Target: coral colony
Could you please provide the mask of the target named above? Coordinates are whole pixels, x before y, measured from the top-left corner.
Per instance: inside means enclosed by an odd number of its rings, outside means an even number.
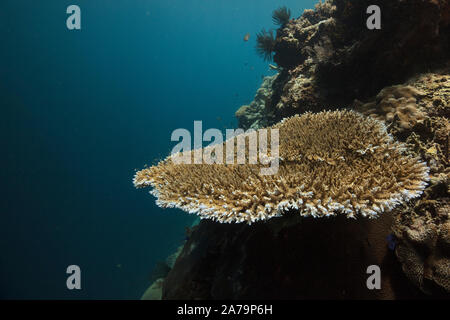
[[[181,128],[174,131],[171,137],[171,141],[178,141],[181,137],[181,141],[172,149],[171,160],[174,164],[221,164],[225,163],[230,164],[244,164],[247,162],[251,164],[255,164],[259,161],[264,164],[270,165],[270,168],[261,168],[259,172],[263,175],[272,174],[277,173],[279,161],[279,133],[278,129],[271,129],[269,138],[267,129],[260,129],[256,131],[252,129],[247,130],[245,133],[243,129],[227,129],[226,134],[227,140],[223,144],[223,136],[221,131],[217,129],[209,129],[202,133],[202,121],[194,121],[194,149],[191,153],[191,136],[189,131]],[[202,148],[203,141],[212,141],[214,137],[214,141],[209,146]],[[267,146],[270,140],[270,148]],[[247,143],[249,148],[246,150]],[[270,155],[267,153],[270,149]]]
[[[133,180],[136,188],[150,187],[160,207],[175,207],[218,222],[245,222],[249,224],[279,216],[293,210],[304,216],[322,217],[343,214],[350,218],[358,216],[376,218],[380,213],[389,211],[398,205],[421,195],[429,179],[429,168],[418,158],[408,154],[404,145],[395,141],[387,132],[384,123],[353,111],[316,112],[287,118],[266,130],[279,130],[279,167],[275,174],[262,176],[260,169],[265,165],[261,163],[228,164],[225,160],[221,163],[175,164],[171,155],[157,165],[137,172]],[[247,149],[244,154],[247,160],[250,154]],[[196,150],[189,151],[191,158]],[[238,140],[240,135],[231,138]]]

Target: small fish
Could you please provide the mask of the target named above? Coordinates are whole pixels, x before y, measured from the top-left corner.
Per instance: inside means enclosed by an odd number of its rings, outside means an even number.
[[[246,34],[245,35],[243,39],[246,43],[250,38],[250,34],[248,33]]]
[[[269,64],[269,68],[273,70],[279,70],[279,67],[271,64]]]

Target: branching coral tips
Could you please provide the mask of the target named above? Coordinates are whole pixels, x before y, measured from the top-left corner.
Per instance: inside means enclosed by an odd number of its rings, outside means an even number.
[[[243,129],[226,129],[226,139],[225,144],[222,133],[219,129],[208,129],[203,134],[201,121],[194,121],[194,138],[193,151],[191,148],[191,135],[189,131],[185,129],[177,129],[172,133],[171,140],[176,141],[182,140],[172,149],[170,160],[175,164],[236,164],[257,164],[258,162],[270,166],[266,168],[261,167],[260,174],[264,175],[277,173],[279,164],[279,133],[278,129],[261,129],[256,131],[252,129],[247,130],[245,133]],[[203,148],[203,141],[214,142]]]
[[[361,216],[372,218],[422,194],[429,178],[427,165],[418,158],[409,156],[404,145],[395,141],[387,132],[382,122],[351,111],[333,111],[335,112],[308,113],[286,119],[266,130],[279,130],[279,168],[275,175],[260,175],[261,163],[227,164],[225,160],[220,164],[175,164],[170,156],[155,166],[138,171],[134,178],[134,185],[139,188],[149,186],[160,207],[174,207],[219,222],[243,222],[250,223],[282,215],[289,211],[295,211],[304,216],[322,217],[343,214],[350,218]],[[249,154],[247,150],[245,156],[248,161]],[[224,142],[221,147],[227,148]]]

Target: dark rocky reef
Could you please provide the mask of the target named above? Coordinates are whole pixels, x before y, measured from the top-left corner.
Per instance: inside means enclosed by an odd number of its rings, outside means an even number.
[[[171,269],[165,261],[157,261],[157,262],[151,274],[150,278],[152,283],[158,279],[161,278],[165,278]]]
[[[325,218],[319,221],[313,218],[302,218],[294,214],[250,226],[241,224],[229,225],[205,221],[201,223],[191,239],[186,244],[173,269],[165,280],[163,288],[163,299],[346,299],[383,299],[422,297],[422,293],[412,285],[408,284],[392,252],[388,250],[386,239],[391,221],[391,217],[387,215],[375,221],[363,220],[349,220],[343,217]],[[373,264],[379,265],[382,271],[382,290],[368,290],[366,286],[366,267]]]
[[[366,28],[366,9],[373,1],[362,0],[358,1],[336,0],[318,4],[315,10],[306,10],[299,19],[292,20],[277,32],[274,61],[284,69],[274,85],[275,92],[269,105],[281,118],[292,114],[334,108],[338,106],[348,106],[354,98],[364,99],[374,95],[385,86],[403,82],[415,74],[432,70],[450,59],[450,2],[446,0],[414,0],[404,1],[382,0],[375,3],[381,8],[382,30],[370,30]]]
[[[274,60],[282,69],[277,77],[266,82],[252,104],[237,112],[242,128],[256,128],[273,124],[284,117],[305,112],[348,107],[385,122],[389,133],[408,145],[408,152],[424,159],[430,168],[430,183],[421,198],[373,220],[350,220],[340,217],[320,219],[302,218],[294,213],[250,226],[238,224],[230,225],[204,221],[192,229],[192,233],[163,283],[162,299],[248,299],[257,298],[300,299],[381,299],[450,297],[450,171],[449,167],[450,95],[450,0],[377,0],[382,12],[382,30],[366,29],[366,9],[373,1],[334,0],[318,4],[314,10],[306,10],[300,18],[290,20],[277,31]],[[366,286],[366,268],[371,264],[379,265],[382,272],[382,290],[368,290]],[[396,247],[390,251],[386,237],[394,234]]]
[[[251,128],[256,130],[256,129],[269,126],[269,124],[273,123],[273,116],[266,107],[267,101],[273,94],[272,86],[274,82],[278,75],[276,75],[264,77],[263,81],[260,88],[257,91],[253,101],[248,105],[244,105],[239,108],[235,113],[235,115],[238,120],[238,127],[246,130]]]

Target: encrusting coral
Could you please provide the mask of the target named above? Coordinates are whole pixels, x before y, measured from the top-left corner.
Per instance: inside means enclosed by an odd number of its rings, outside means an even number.
[[[340,213],[353,218],[359,215],[372,218],[385,211],[389,211],[398,205],[420,195],[426,186],[428,179],[428,166],[418,158],[408,154],[404,145],[393,140],[381,122],[352,111],[330,111],[313,114],[309,113],[288,118],[269,128],[279,130],[279,168],[275,175],[259,175],[262,164],[175,164],[171,156],[156,165],[137,172],[134,178],[134,185],[139,188],[149,186],[153,188],[151,192],[157,198],[157,204],[162,207],[174,207],[220,222],[253,222],[279,216],[289,211],[298,211],[301,215],[315,217],[330,216]]]
[[[403,271],[407,277],[411,281],[424,292],[430,294],[437,292],[442,289],[450,293],[450,222],[449,218],[450,210],[450,205],[446,199],[442,198],[439,201],[426,199],[427,195],[421,199],[413,210],[405,210],[396,216],[393,228],[398,244],[395,251],[396,255],[402,266]],[[446,184],[448,187],[448,181],[441,181],[441,190]],[[444,193],[445,189],[440,191]]]
[[[426,161],[430,169],[430,182],[421,199],[393,213],[394,221],[392,228],[397,243],[395,253],[406,277],[426,294],[435,295],[442,291],[450,292],[450,254],[449,245],[450,231],[448,227],[450,223],[450,188],[449,145],[450,125],[449,118],[450,84],[449,66],[429,73],[419,74],[402,84],[383,88],[376,96],[364,103],[355,100],[353,108],[367,115],[386,122],[390,134],[406,143],[411,151]]]
[[[360,108],[364,114],[369,114],[373,117],[386,121],[388,123],[392,123],[397,116],[399,126],[403,129],[410,129],[415,125],[424,121],[425,117],[425,113],[420,110],[417,105],[417,99],[425,95],[424,93],[411,86],[396,85],[382,89],[376,97],[376,102],[371,102],[361,106]]]

